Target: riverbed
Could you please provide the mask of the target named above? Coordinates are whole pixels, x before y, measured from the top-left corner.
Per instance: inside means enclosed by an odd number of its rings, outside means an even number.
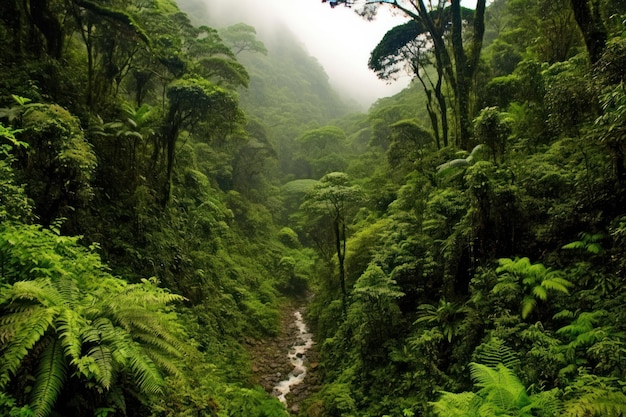
[[[288,406],[286,395],[290,393],[295,386],[302,384],[307,373],[307,368],[305,365],[306,354],[313,345],[313,335],[309,333],[305,322],[302,317],[302,312],[298,310],[294,312],[294,323],[297,330],[295,335],[294,346],[291,347],[287,354],[289,361],[293,365],[293,370],[288,374],[286,379],[280,381],[273,389],[273,395],[276,395],[279,400]]]
[[[295,346],[306,344],[301,342],[303,333],[309,334],[304,321],[299,326],[298,319],[303,319],[305,303],[301,302],[297,303],[293,302],[284,306],[281,312],[279,335],[261,340],[248,341],[247,349],[250,354],[253,373],[253,382],[259,384],[270,394],[281,396],[273,390],[283,381],[289,380],[291,373],[296,370],[290,358],[291,353],[297,357],[299,352],[294,351]],[[294,376],[303,380],[299,383],[289,385],[289,392],[284,394],[287,410],[293,415],[298,414],[302,401],[319,389],[317,371],[318,358],[317,348],[313,344],[307,349],[306,354],[301,353],[302,365],[307,371],[299,374],[297,370]]]

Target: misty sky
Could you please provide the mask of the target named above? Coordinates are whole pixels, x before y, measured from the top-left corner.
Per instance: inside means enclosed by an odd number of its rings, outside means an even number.
[[[245,22],[256,28],[260,38],[266,35],[272,36],[273,29],[285,25],[295,34],[306,47],[310,55],[314,56],[324,67],[333,85],[344,94],[363,104],[365,109],[378,98],[391,95],[405,87],[410,79],[406,77],[390,85],[378,79],[367,67],[369,54],[389,29],[406,21],[406,17],[394,16],[383,7],[374,22],[368,22],[358,16],[353,10],[342,6],[331,9],[327,3],[321,3],[321,0],[203,0],[212,19],[219,20],[221,27],[240,22]]]

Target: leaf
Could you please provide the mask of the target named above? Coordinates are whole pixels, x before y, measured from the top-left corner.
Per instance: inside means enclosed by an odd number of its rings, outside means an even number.
[[[36,417],[45,417],[49,415],[64,384],[67,371],[67,365],[64,354],[62,345],[58,339],[54,338],[50,338],[44,350],[39,357],[39,363],[36,375],[35,382],[31,395],[31,405],[33,406]]]

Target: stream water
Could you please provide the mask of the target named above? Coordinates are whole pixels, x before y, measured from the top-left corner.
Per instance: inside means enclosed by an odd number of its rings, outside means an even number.
[[[306,375],[307,369],[304,365],[304,361],[307,350],[311,348],[313,344],[313,335],[308,332],[306,325],[302,318],[301,311],[296,311],[294,314],[297,331],[295,343],[288,352],[288,357],[294,368],[288,375],[286,379],[279,382],[273,389],[273,393],[282,402],[287,406],[286,396],[291,390],[292,386],[302,383]]]

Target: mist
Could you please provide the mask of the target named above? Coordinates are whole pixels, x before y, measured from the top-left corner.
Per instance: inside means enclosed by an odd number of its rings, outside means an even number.
[[[343,96],[358,103],[366,109],[379,98],[390,96],[403,89],[410,81],[408,76],[390,84],[378,79],[367,66],[370,53],[388,30],[407,21],[406,17],[393,14],[383,7],[374,21],[368,22],[356,14],[354,10],[341,6],[331,9],[327,3],[315,0],[185,0],[179,2],[198,7],[202,6],[209,22],[203,22],[217,28],[241,22],[254,26],[260,39],[267,43],[271,54],[271,40],[280,33],[283,37],[286,29],[301,42],[310,55],[316,58],[328,74],[331,85]]]

